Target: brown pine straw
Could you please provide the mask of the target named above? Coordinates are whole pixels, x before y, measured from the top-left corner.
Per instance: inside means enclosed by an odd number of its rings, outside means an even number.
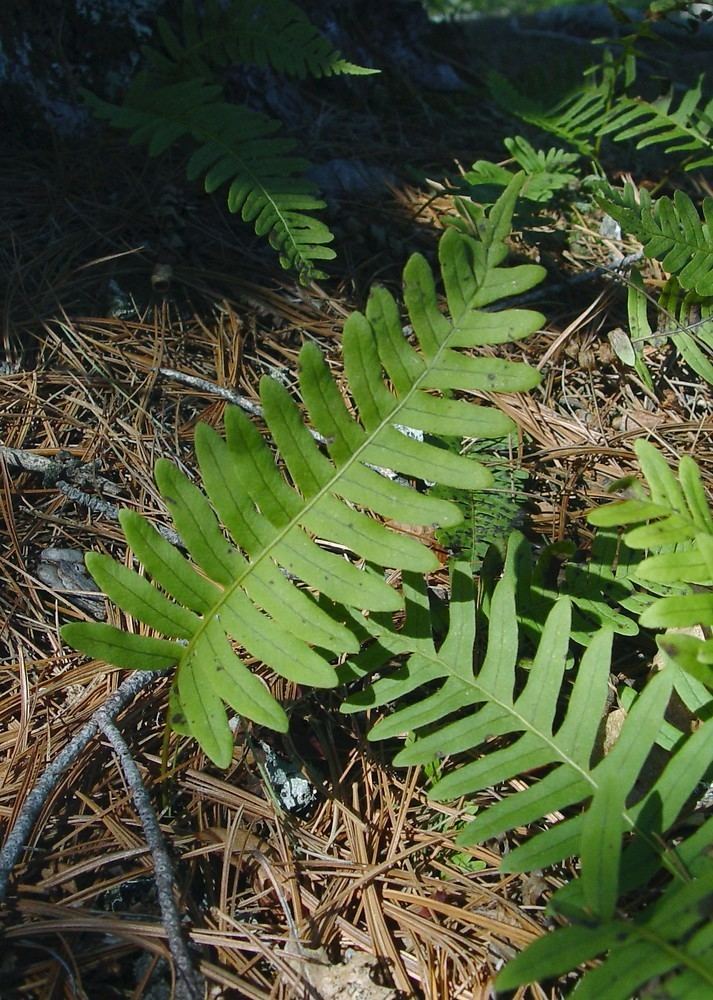
[[[183,934],[211,996],[300,997],[308,989],[294,950],[324,948],[331,962],[343,961],[352,949],[373,956],[377,976],[410,997],[486,1000],[503,961],[551,927],[543,908],[549,890],[572,875],[566,865],[545,877],[500,875],[499,857],[528,833],[524,830],[466,852],[483,867],[469,871],[458,857],[455,834],[466,818],[463,803],[435,804],[428,800],[424,774],[390,767],[392,747],[367,744],[365,735],[374,718],[340,716],[334,694],[304,692],[283,681],[268,680],[294,716],[290,741],[259,732],[283,756],[294,749],[318,791],[316,806],[306,817],[288,816],[265,787],[250,740],[238,729],[233,763],[225,773],[216,771],[191,742],[171,737],[171,774],[162,776],[160,760],[168,680],[155,678],[124,710],[119,727],[155,809],[172,858]],[[101,551],[130,563],[117,522],[85,499],[137,510],[163,529],[171,528],[151,473],[157,457],[169,457],[194,478],[193,431],[199,418],[221,429],[225,401],[212,385],[258,403],[258,379],[268,371],[281,370],[294,390],[298,349],[305,339],[316,339],[340,379],[339,335],[344,317],[359,303],[351,290],[295,289],[216,267],[175,269],[183,305],[159,304],[131,320],[32,311],[28,300],[22,328],[33,337],[25,363],[0,377],[0,443],[62,464],[72,458],[97,473],[73,500],[50,478],[0,462],[0,820],[6,833],[51,762],[116,690],[118,676],[62,647],[59,626],[85,617],[67,588],[40,582],[41,549],[51,546]],[[94,741],[67,769],[39,809],[30,844],[13,872],[12,894],[2,916],[4,939],[3,977],[18,998],[65,995],[140,997],[163,979],[170,952],[152,884],[154,864],[131,793],[107,749]],[[712,447],[710,395],[702,394],[665,345],[646,345],[646,357],[657,387],[656,401],[604,350],[607,332],[624,321],[618,295],[585,283],[572,295],[538,301],[549,327],[525,342],[498,348],[497,354],[542,365],[543,385],[528,396],[499,397],[495,402],[519,425],[511,459],[531,472],[532,526],[543,538],[590,537],[583,515],[615,479],[633,471],[632,441],[644,433],[672,460],[691,452],[710,485]],[[446,200],[430,202],[418,218],[423,245],[431,238]],[[518,990],[517,998],[557,998],[571,989],[572,980]],[[509,791],[502,787],[482,793],[471,803],[483,808]],[[137,631],[140,626],[108,606],[108,621]],[[204,382],[190,385],[161,376],[162,367]],[[407,211],[418,212],[418,196],[410,193]]]

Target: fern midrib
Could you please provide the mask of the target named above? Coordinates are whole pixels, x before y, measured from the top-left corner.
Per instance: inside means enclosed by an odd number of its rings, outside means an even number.
[[[237,590],[244,589],[243,583],[263,561],[269,559],[273,551],[280,546],[290,532],[295,528],[299,528],[306,515],[325,497],[335,492],[335,487],[347,471],[359,462],[359,458],[375,441],[383,430],[391,427],[398,422],[398,413],[405,408],[437,362],[443,352],[447,350],[450,341],[460,330],[459,321],[453,323],[451,331],[431,360],[413,383],[408,393],[402,397],[397,397],[397,405],[372,431],[344,464],[335,468],[335,474],[308,500],[304,501],[299,513],[289,520],[276,534],[269,544],[263,547],[260,553],[250,560],[245,570],[229,585],[224,589],[222,597],[204,617],[202,623],[183,651],[181,662],[189,656],[200,642],[204,631],[209,621],[217,615]],[[462,313],[463,317],[467,316],[468,308]]]

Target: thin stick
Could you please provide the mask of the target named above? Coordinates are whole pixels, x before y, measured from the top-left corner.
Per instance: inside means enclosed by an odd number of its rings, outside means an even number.
[[[205,994],[205,982],[194,966],[182,934],[181,920],[173,893],[175,881],[172,863],[163,838],[157,817],[135,761],[126,743],[104,708],[96,713],[98,725],[112,746],[132,794],[153,859],[156,886],[163,926],[166,932],[168,944],[179,978],[179,989],[176,994],[190,1000],[200,1000]]]
[[[186,385],[197,390],[213,394],[225,399],[254,416],[263,418],[263,409],[261,405],[240,394],[235,391],[199,377],[168,368],[159,368],[158,373],[166,378]],[[315,440],[321,444],[326,444],[326,439],[317,431],[308,427],[308,431]]]
[[[0,853],[0,903],[5,901],[10,875],[26,847],[37,819],[44,805],[64,774],[99,730],[99,718],[113,719],[138,693],[151,684],[163,671],[136,671],[127,678],[105,704],[95,711],[88,721],[47,767],[25,801]]]
[[[70,500],[94,513],[117,522],[119,518],[119,507],[109,501],[88,493],[75,484],[90,485],[101,488],[110,493],[116,490],[116,485],[109,480],[95,475],[94,463],[83,464],[71,459],[65,462],[40,455],[28,450],[11,448],[0,445],[0,460],[4,460],[9,466],[29,472],[42,474],[49,485],[53,485]],[[156,528],[161,535],[174,545],[182,545],[180,537],[174,530],[160,523]]]
[[[229,388],[220,385],[197,376],[193,376],[177,370],[160,367],[157,372],[165,378],[181,383],[197,390],[219,396],[229,401],[254,416],[262,417],[263,413],[261,405]]]

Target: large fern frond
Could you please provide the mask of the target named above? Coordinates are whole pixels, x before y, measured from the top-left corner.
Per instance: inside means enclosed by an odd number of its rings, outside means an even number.
[[[184,0],[180,22],[180,34],[176,32],[166,18],[159,18],[157,24],[158,33],[162,47],[145,46],[143,52],[152,71],[167,82],[200,78],[210,80],[215,77],[215,68],[233,64],[248,64],[263,67],[269,66],[278,72],[302,78],[307,76],[320,77],[341,74],[363,75],[379,72],[374,69],[358,66],[344,59],[312,23],[301,8],[288,0],[231,0],[227,4],[212,0],[204,0],[202,14],[198,14],[196,0]]]
[[[264,415],[287,472],[280,471],[265,440],[246,416],[235,408],[226,412],[227,442],[205,424],[196,429],[196,449],[206,495],[169,461],[158,461],[156,479],[192,564],[137,513],[123,511],[121,521],[130,546],[154,582],[103,555],[89,554],[86,564],[100,587],[121,608],[167,639],[149,638],[91,622],[66,626],[63,635],[75,648],[119,666],[141,669],[177,664],[177,685],[173,701],[176,727],[193,734],[216,764],[228,765],[233,745],[223,702],[245,717],[280,730],[287,725],[284,711],[231,647],[232,638],[252,656],[293,681],[323,687],[337,683],[329,654],[357,648],[349,629],[318,606],[311,593],[319,592],[342,608],[393,611],[401,605],[400,596],[375,569],[365,569],[317,544],[321,538],[379,566],[426,574],[438,566],[437,556],[414,538],[391,531],[367,512],[414,525],[445,525],[461,519],[457,507],[379,475],[374,466],[462,488],[483,488],[491,477],[478,463],[403,435],[397,424],[439,435],[500,436],[511,431],[511,421],[496,410],[440,395],[443,390],[524,391],[540,380],[528,365],[466,354],[462,349],[516,340],[538,329],[543,316],[528,310],[484,311],[496,299],[525,291],[541,280],[544,270],[537,265],[499,266],[506,255],[504,242],[522,177],[517,177],[493,209],[481,242],[448,230],[440,241],[439,254],[450,319],[440,309],[432,272],[422,255],[413,255],[404,271],[405,300],[418,351],[404,337],[397,303],[384,288],[373,289],[365,314],[354,313],[345,324],[343,343],[345,373],[358,419],[350,410],[317,347],[308,342],[299,354],[300,388],[312,425],[325,438],[327,454],[317,446],[289,393],[275,379],[263,378],[260,389]],[[289,581],[283,570],[307,585]]]
[[[672,199],[665,196],[656,200],[643,188],[639,191],[628,182],[620,192],[607,185],[601,189],[600,202],[605,209],[622,227],[626,232],[636,237],[642,243],[646,256],[660,261],[665,270],[676,276],[681,286],[702,296],[713,296],[713,197],[704,197],[702,205],[703,218],[700,217],[692,200],[684,192],[677,190]]]
[[[686,170],[700,169],[713,165],[713,98],[706,101],[702,94],[703,82],[702,76],[693,88],[685,92],[676,106],[674,91],[653,101],[647,101],[639,97],[619,97],[609,111],[606,121],[599,129],[599,135],[609,135],[618,142],[635,139],[637,149],[663,144],[666,154],[679,153],[691,153],[685,165]]]
[[[405,581],[406,621],[398,633],[384,616],[371,616],[366,627],[378,642],[340,669],[341,680],[356,680],[378,672],[378,680],[346,701],[345,712],[396,705],[370,732],[370,740],[410,736],[394,763],[404,765],[425,764],[446,757],[445,774],[430,790],[435,799],[453,799],[529,775],[532,783],[483,810],[459,835],[460,843],[480,843],[509,831],[537,824],[564,810],[570,817],[548,826],[503,857],[500,869],[514,873],[548,867],[571,857],[581,858],[581,876],[554,896],[551,908],[566,917],[571,926],[555,931],[556,946],[545,936],[507,966],[497,982],[504,989],[567,972],[606,952],[603,968],[587,974],[574,995],[629,1000],[637,987],[660,975],[670,976],[677,989],[694,986],[699,992],[671,992],[671,996],[705,995],[713,979],[707,959],[713,946],[702,904],[713,890],[713,874],[707,853],[713,840],[713,823],[681,844],[673,829],[713,762],[713,719],[680,737],[666,767],[656,780],[646,779],[645,766],[665,724],[665,713],[678,676],[674,666],[654,676],[635,701],[610,752],[602,758],[598,734],[607,703],[612,633],[605,629],[596,634],[571,671],[567,671],[571,605],[564,597],[548,613],[534,660],[526,670],[519,669],[517,578],[523,540],[514,535],[505,570],[496,586],[487,613],[487,644],[477,640],[473,581],[467,564],[453,567],[447,633],[439,645],[433,631],[434,616],[422,577],[409,576]],[[629,918],[626,900],[664,868],[671,883],[659,902]],[[411,650],[407,660],[394,668],[389,661]]]
[[[274,134],[281,128],[278,122],[246,107],[227,103],[220,96],[221,88],[196,79],[154,87],[146,75],[139,75],[127,93],[123,107],[117,107],[85,92],[85,96],[97,116],[108,120],[114,127],[130,131],[133,144],[147,144],[150,156],[157,156],[182,138],[189,138],[199,145],[187,161],[187,175],[191,181],[203,176],[205,190],[210,193],[228,184],[228,209],[253,225],[257,235],[267,237],[272,247],[277,250],[282,267],[296,267],[303,281],[325,276],[316,267],[316,262],[334,258],[335,252],[326,245],[334,239],[328,227],[308,213],[324,207],[313,184],[305,177],[308,162],[295,154],[295,140]]]
[[[642,438],[634,444],[642,472],[649,487],[649,494],[643,493],[641,499],[617,501],[589,513],[590,522],[601,527],[640,525],[625,532],[624,543],[635,550],[648,550],[649,555],[636,565],[636,575],[642,581],[660,585],[685,585],[687,592],[657,599],[642,614],[640,620],[643,626],[675,630],[658,637],[659,646],[686,670],[708,685],[713,686],[713,638],[702,639],[674,631],[699,626],[710,631],[713,626],[713,517],[697,465],[689,455],[681,458],[677,478],[656,448]]]
[[[407,617],[403,632],[393,634],[377,615],[366,626],[377,639],[378,658],[368,649],[364,654],[366,671],[358,658],[341,670],[342,679],[354,679],[376,669],[384,676],[346,700],[343,711],[356,711],[407,701],[373,726],[368,739],[389,739],[415,731],[415,738],[395,756],[396,765],[424,764],[439,756],[478,758],[452,768],[430,791],[440,801],[474,793],[533,771],[547,769],[546,773],[525,790],[493,805],[465,827],[458,839],[465,844],[483,841],[515,828],[536,823],[552,812],[586,802],[611,780],[616,781],[621,829],[637,829],[636,818],[625,804],[659,731],[672,688],[672,677],[665,671],[649,684],[635,705],[610,755],[597,763],[599,729],[606,702],[613,632],[605,628],[596,633],[581,657],[563,716],[558,715],[564,689],[571,630],[571,603],[561,598],[548,613],[534,659],[523,678],[518,672],[518,617],[516,607],[517,580],[524,538],[513,535],[504,572],[493,593],[488,612],[487,646],[482,663],[474,668],[475,618],[472,578],[463,564],[453,571],[448,634],[438,649],[431,628],[428,596],[421,578],[409,577],[404,586]],[[507,863],[519,870],[544,866],[578,853],[581,816],[547,829],[508,856]],[[388,656],[413,648],[407,663],[389,671],[385,666]]]

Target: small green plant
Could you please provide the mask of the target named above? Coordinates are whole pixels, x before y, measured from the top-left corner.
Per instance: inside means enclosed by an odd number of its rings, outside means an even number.
[[[525,172],[526,179],[521,192],[521,197],[536,203],[546,203],[552,200],[555,194],[576,184],[579,176],[569,169],[580,159],[579,154],[555,148],[545,151],[536,149],[522,136],[504,139],[504,144],[518,168]],[[462,177],[471,189],[470,195],[480,204],[488,204],[495,200],[500,191],[509,184],[515,171],[489,161],[479,160]]]
[[[184,0],[179,34],[164,17],[157,20],[159,45],[144,47],[144,66],[131,83],[121,106],[115,106],[84,90],[84,96],[95,114],[117,128],[131,132],[131,143],[147,145],[150,156],[157,156],[185,139],[196,147],[186,163],[188,180],[202,179],[208,194],[228,185],[228,209],[253,225],[257,236],[265,237],[278,253],[282,267],[296,269],[303,283],[325,276],[317,264],[336,256],[328,245],[334,238],[326,225],[311,214],[325,206],[306,174],[309,163],[295,152],[296,140],[280,134],[281,124],[273,118],[225,99],[220,74],[231,65],[248,63],[300,78],[379,72],[349,63],[323,38],[298,6],[288,0],[232,0],[226,5],[207,0],[199,17],[194,0]]]
[[[644,188],[638,191],[628,182],[621,193],[605,184],[600,189],[599,199],[603,208],[619,223],[625,231],[640,240],[647,257],[660,260],[664,269],[676,277],[680,288],[693,292],[702,297],[713,297],[713,198],[707,197],[702,200],[702,218],[690,197],[682,191],[676,191],[673,198],[663,197],[654,200]]]

